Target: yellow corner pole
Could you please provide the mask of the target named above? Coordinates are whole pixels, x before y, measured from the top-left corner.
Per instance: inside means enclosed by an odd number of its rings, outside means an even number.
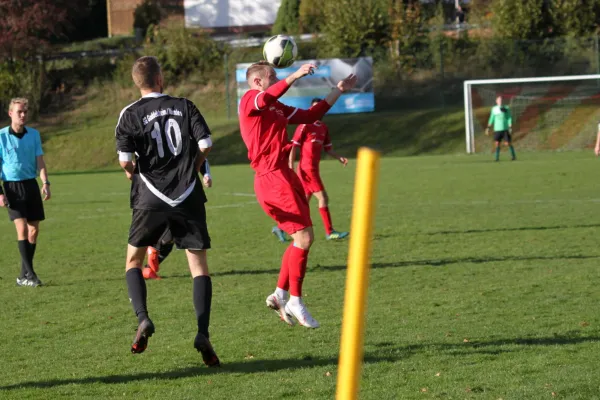
[[[363,359],[363,350],[366,302],[370,265],[369,261],[372,245],[372,235],[378,176],[380,155],[377,151],[363,147],[358,152],[357,167],[354,192],[350,242],[342,327],[336,400],[349,400],[358,398],[360,373]]]

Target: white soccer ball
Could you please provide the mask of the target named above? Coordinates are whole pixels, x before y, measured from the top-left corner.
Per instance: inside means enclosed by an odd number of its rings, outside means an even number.
[[[293,38],[285,35],[276,35],[267,40],[263,47],[263,58],[276,68],[285,68],[291,66],[294,62],[297,56],[297,46]]]

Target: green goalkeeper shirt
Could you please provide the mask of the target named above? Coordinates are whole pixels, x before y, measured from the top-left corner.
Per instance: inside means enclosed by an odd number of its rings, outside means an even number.
[[[493,125],[495,132],[506,131],[510,129],[512,125],[512,117],[510,109],[508,106],[497,106],[497,105],[492,108],[490,116],[488,123],[488,127]]]

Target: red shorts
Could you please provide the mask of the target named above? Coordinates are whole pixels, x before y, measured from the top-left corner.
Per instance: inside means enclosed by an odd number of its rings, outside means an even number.
[[[259,203],[267,215],[274,219],[277,223],[279,228],[290,235],[298,231],[306,228],[312,226],[309,205],[303,189],[302,184],[297,176],[290,168],[272,171],[263,175],[256,175],[254,185],[256,195]]]
[[[316,192],[324,191],[325,189],[318,170],[307,170],[298,168],[298,176],[303,185],[304,191],[307,196],[312,194]]]

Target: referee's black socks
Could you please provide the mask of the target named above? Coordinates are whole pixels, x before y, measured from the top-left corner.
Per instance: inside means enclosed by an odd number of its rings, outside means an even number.
[[[208,338],[209,334],[208,327],[209,329],[212,296],[212,282],[210,276],[198,276],[193,279],[193,301],[196,313],[198,326],[198,331]]]
[[[21,267],[21,278],[33,278],[35,275],[33,268],[33,255],[35,251],[35,244],[32,245],[28,240],[18,240],[18,246],[22,260]]]
[[[147,302],[147,291],[145,281],[141,269],[137,268],[131,268],[126,273],[126,278],[128,289],[128,294],[139,323],[148,318],[148,314],[146,302]]]

